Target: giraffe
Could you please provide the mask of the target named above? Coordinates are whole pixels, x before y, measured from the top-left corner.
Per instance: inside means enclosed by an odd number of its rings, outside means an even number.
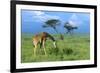
[[[49,33],[45,32],[43,32],[38,34],[37,34],[33,37],[32,42],[33,40],[34,50],[34,56],[36,56],[36,52],[38,44],[40,44],[40,49],[42,47],[44,51],[45,55],[47,55],[45,45],[46,41],[48,38],[53,41],[54,48],[58,47],[56,45],[56,41],[53,36],[52,37]]]

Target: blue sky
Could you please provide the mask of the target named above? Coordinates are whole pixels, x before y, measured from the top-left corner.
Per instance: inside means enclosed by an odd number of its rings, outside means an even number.
[[[41,27],[45,24],[44,22],[50,19],[59,19],[61,21],[61,25],[59,26],[57,26],[57,30],[61,33],[65,33],[66,30],[63,28],[64,24],[68,21],[69,22],[73,25],[78,27],[78,29],[73,32],[80,33],[90,33],[90,14],[88,13],[83,13],[69,12],[62,12],[58,11],[60,12],[56,11],[55,12],[53,11],[43,11],[29,10],[21,10],[21,24],[22,28],[21,26],[22,30],[22,33],[33,33],[33,34],[45,31],[46,32],[53,33],[57,33],[51,28],[45,28]]]

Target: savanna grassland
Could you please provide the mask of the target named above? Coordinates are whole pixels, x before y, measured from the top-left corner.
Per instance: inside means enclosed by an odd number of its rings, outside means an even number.
[[[73,36],[69,35],[64,35],[64,40],[57,40],[57,47],[56,49],[54,48],[53,47],[52,41],[51,40],[47,40],[46,43],[46,48],[47,56],[45,56],[43,49],[44,48],[40,48],[40,47],[38,44],[37,53],[36,57],[34,57],[34,47],[32,43],[32,37],[35,35],[31,34],[22,34],[21,39],[21,62],[23,63],[38,62],[54,61],[66,61],[81,60],[86,60],[90,59],[90,38],[88,34],[86,34],[82,35],[84,34],[71,35]],[[59,38],[59,35],[53,35],[55,38]]]

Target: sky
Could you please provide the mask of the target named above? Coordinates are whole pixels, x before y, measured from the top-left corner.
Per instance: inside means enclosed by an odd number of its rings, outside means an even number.
[[[34,33],[45,32],[43,31],[50,33],[56,34],[55,30],[53,28],[47,27],[49,28],[44,28],[42,27],[45,23],[47,20],[52,19],[57,19],[61,21],[61,24],[60,25],[56,27],[58,31],[58,32],[63,33],[67,32],[65,31],[67,30],[63,27],[66,22],[68,22],[74,26],[76,26],[79,28],[73,31],[76,33],[90,33],[90,14],[88,13],[76,12],[78,13],[74,12],[69,12],[65,11],[67,12],[55,11],[43,11],[29,10],[23,10],[22,8],[21,13],[21,25],[22,33],[31,33],[36,34]]]

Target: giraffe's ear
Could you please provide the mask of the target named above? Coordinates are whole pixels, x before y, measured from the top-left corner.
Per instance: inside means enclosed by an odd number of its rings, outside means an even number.
[[[56,43],[54,40],[53,44],[55,48],[57,48]]]

